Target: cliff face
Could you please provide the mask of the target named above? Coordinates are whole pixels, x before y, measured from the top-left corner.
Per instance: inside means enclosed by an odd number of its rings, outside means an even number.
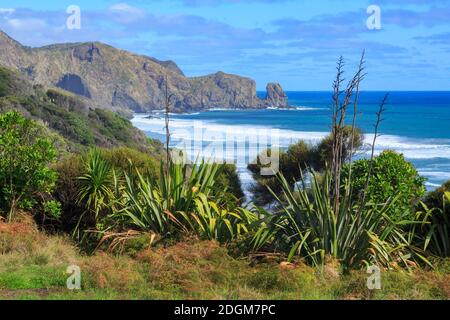
[[[284,92],[278,84],[269,84],[267,98],[262,100],[256,96],[256,83],[250,79],[221,72],[207,76],[191,78],[186,77],[173,61],[160,61],[154,58],[138,55],[100,43],[81,43],[54,45],[38,48],[29,48],[23,46],[0,31],[0,64],[21,71],[35,84],[39,84],[49,87],[56,86],[89,99],[95,106],[117,110],[146,111],[163,108],[165,80],[167,78],[169,91],[174,97],[174,111],[187,111],[214,108],[252,108],[287,107],[287,101]]]

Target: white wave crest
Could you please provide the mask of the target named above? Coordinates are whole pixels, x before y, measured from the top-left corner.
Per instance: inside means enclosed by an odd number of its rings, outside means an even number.
[[[181,140],[209,142],[225,142],[231,139],[237,142],[247,141],[253,145],[258,136],[265,135],[269,136],[279,146],[284,148],[300,140],[304,140],[310,143],[316,143],[328,135],[328,132],[299,131],[273,128],[265,126],[249,125],[227,125],[215,123],[214,121],[202,121],[186,119],[171,119],[170,124],[171,135],[174,140]],[[450,159],[450,140],[422,139],[416,139],[392,135],[383,135],[377,138],[375,151],[377,155],[384,150],[394,150],[403,154],[407,159],[426,159],[439,158]],[[164,123],[164,119],[160,118],[148,118],[147,115],[135,115],[131,122],[138,128],[145,131],[163,135],[165,134]],[[367,134],[365,137],[365,144],[370,145],[373,140],[373,134]],[[367,147],[366,154],[368,155],[371,151]]]

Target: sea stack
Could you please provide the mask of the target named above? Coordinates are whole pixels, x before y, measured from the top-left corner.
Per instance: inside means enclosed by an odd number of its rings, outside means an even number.
[[[269,83],[266,88],[266,90],[267,94],[265,99],[264,102],[265,103],[267,108],[284,108],[288,107],[288,98],[284,91],[279,83]]]

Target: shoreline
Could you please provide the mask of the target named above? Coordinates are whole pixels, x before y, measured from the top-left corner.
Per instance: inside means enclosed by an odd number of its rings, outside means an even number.
[[[392,135],[382,135],[377,142],[376,155],[383,150],[394,150],[405,155],[405,158],[413,163],[420,174],[428,179],[426,183],[427,189],[432,190],[436,188],[446,181],[450,179],[450,166],[445,165],[450,162],[450,141],[445,140],[439,141],[432,141],[428,139],[418,139]],[[190,117],[197,114],[174,115],[181,118],[171,119],[172,142],[171,147],[177,147],[177,143],[184,139],[196,143],[207,144],[211,142],[203,137],[192,139],[193,124],[197,121],[202,125],[203,129],[219,138],[216,143],[225,143],[227,131],[231,131],[235,137],[237,143],[241,143],[248,133],[258,130],[268,130],[272,128],[262,125],[255,125],[225,124],[215,119],[200,120],[186,119],[182,116]],[[300,140],[304,140],[314,145],[329,133],[327,132],[312,132],[287,129],[278,129],[277,133],[281,148],[285,149]],[[132,124],[152,138],[162,140],[164,134],[163,125],[163,119],[156,117],[147,118],[148,114],[134,114]],[[237,165],[241,182],[250,185],[254,180],[246,169],[246,165]],[[357,157],[363,157],[368,155],[369,149],[367,145]],[[365,134],[366,145],[372,140],[374,134]],[[238,150],[235,152],[244,152],[249,150]]]

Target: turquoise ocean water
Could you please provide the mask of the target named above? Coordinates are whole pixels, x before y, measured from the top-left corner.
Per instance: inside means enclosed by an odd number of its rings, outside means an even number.
[[[179,146],[184,141],[198,146],[191,148],[191,159],[199,154],[199,145],[205,147],[213,142],[217,145],[228,139],[225,132],[231,132],[237,140],[246,140],[246,144],[236,152],[235,157],[255,147],[251,140],[258,138],[252,135],[259,130],[275,130],[269,133],[275,134],[279,145],[284,148],[300,139],[315,143],[329,132],[331,96],[331,92],[287,92],[289,104],[296,108],[292,110],[213,110],[204,112],[171,116],[172,146]],[[432,189],[450,179],[450,92],[391,92],[380,129],[382,135],[378,139],[376,150],[392,149],[404,154],[407,159],[413,163],[421,174],[428,179],[427,184],[428,189]],[[369,144],[373,136],[373,127],[376,117],[376,112],[385,92],[363,92],[360,99],[357,123],[366,135],[367,147],[357,156],[364,157],[369,153]],[[146,115],[137,114],[133,120],[134,125],[143,130],[151,137],[163,139],[163,121],[161,115],[157,113],[149,120]],[[251,184],[251,179],[245,168],[245,164],[241,161],[238,165],[243,184]],[[203,134],[198,134],[199,125]],[[259,95],[263,97],[265,93],[260,91]],[[193,134],[197,127],[197,135]],[[253,156],[249,154],[247,161]],[[227,159],[234,156],[227,155]]]

